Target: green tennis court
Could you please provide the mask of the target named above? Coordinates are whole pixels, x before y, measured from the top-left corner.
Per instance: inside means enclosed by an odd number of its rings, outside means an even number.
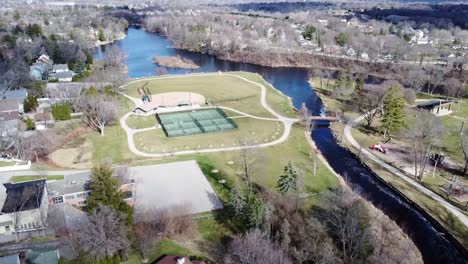
[[[205,109],[189,111],[162,113],[157,114],[157,118],[163,129],[167,137],[172,137],[183,136],[206,133],[225,131],[236,129],[237,125],[219,108],[211,108],[209,109]]]

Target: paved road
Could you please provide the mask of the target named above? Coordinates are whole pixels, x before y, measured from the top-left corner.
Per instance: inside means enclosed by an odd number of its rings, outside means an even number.
[[[347,124],[344,130],[344,135],[347,141],[351,143],[355,148],[360,150],[362,154],[366,156],[381,166],[388,171],[404,180],[406,182],[423,193],[429,196],[436,201],[445,208],[458,218],[463,224],[468,227],[468,217],[456,207],[448,202],[443,198],[437,194],[418,183],[417,181],[407,176],[403,173],[394,167],[388,164],[367,150],[366,147],[362,147],[353,137],[351,133],[351,129],[353,125],[361,122],[364,118],[364,116],[361,116],[353,120],[353,124]]]
[[[145,157],[155,157],[155,158],[179,155],[205,153],[218,152],[239,150],[244,149],[269,147],[275,145],[283,143],[289,136],[293,124],[299,121],[297,119],[287,118],[275,112],[266,102],[266,87],[263,85],[240,76],[229,74],[224,74],[222,75],[238,78],[244,81],[255,85],[261,88],[261,97],[260,101],[262,106],[277,118],[271,118],[259,117],[244,113],[238,110],[227,107],[219,107],[221,108],[229,110],[254,119],[276,121],[283,123],[284,129],[282,136],[277,140],[266,143],[244,146],[208,149],[192,150],[179,151],[168,153],[147,153],[137,149],[134,142],[134,134],[140,131],[128,127],[126,121],[129,116],[134,113],[129,112],[120,119],[120,123],[127,135],[127,140],[129,148],[134,154]],[[208,74],[201,74],[183,75],[163,77],[157,77],[159,79],[181,78],[211,76],[219,75],[219,73],[212,73]],[[135,98],[123,93],[120,94],[130,99],[137,106],[142,104],[141,100]],[[155,79],[156,77],[152,77],[150,78],[144,78],[128,83],[120,88],[124,88],[129,85],[138,81]]]

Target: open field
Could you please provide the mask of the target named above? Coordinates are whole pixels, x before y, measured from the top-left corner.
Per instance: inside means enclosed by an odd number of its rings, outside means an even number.
[[[30,181],[42,179],[46,179],[47,181],[54,180],[63,180],[65,176],[61,175],[56,175],[42,176],[36,175],[38,176],[25,176],[21,175],[19,176],[13,176],[10,178],[10,182],[15,183],[27,181]]]
[[[258,120],[245,117],[232,119],[239,127],[233,130],[227,131],[176,137],[166,137],[162,129],[152,130],[136,133],[134,137],[135,143],[139,150],[150,153],[161,153],[185,150],[216,148],[239,146],[241,143],[249,145],[263,143],[273,141],[283,134],[283,125],[279,122],[263,120]]]
[[[151,94],[155,94],[171,92],[188,92],[197,93],[203,95],[209,104],[229,107],[254,115],[262,117],[274,117],[266,109],[261,106],[260,101],[260,87],[235,77],[226,75],[192,75],[194,76],[168,77],[162,77],[146,81],[142,80],[126,86],[124,92],[133,97],[139,98],[138,88],[142,87],[146,83]]]
[[[155,116],[155,115],[146,116],[136,115],[131,115],[127,120],[127,125],[131,128],[136,129],[140,129],[152,127],[158,125],[158,122]]]
[[[442,206],[431,198],[415,189],[403,180],[384,169],[379,165],[362,155],[361,158],[377,175],[404,194],[408,198],[418,204],[455,236],[463,245],[467,246],[468,242],[466,239],[468,232],[465,226],[455,217]],[[366,148],[369,146],[383,141],[383,135],[376,131],[365,129],[362,125],[351,130],[352,135],[361,146]],[[440,174],[436,174],[436,179],[427,176],[422,184],[431,189],[437,193],[441,193],[438,189],[438,185],[442,180]],[[341,102],[330,97],[323,92],[318,93],[324,102],[334,107],[327,110],[341,109]],[[333,123],[332,128],[338,139],[342,138],[344,123]],[[352,151],[359,155],[359,150],[354,148],[346,141],[341,142]],[[360,115],[357,113],[346,113],[350,120]],[[408,110],[408,124],[414,123],[411,119],[412,117],[411,112],[412,110]],[[373,127],[378,127],[380,120],[377,118],[374,122]],[[385,158],[384,154],[375,153],[378,157]],[[396,135],[394,140],[399,141],[399,135]],[[451,200],[449,201],[459,206],[461,205],[455,202]],[[395,166],[396,164],[387,162]]]

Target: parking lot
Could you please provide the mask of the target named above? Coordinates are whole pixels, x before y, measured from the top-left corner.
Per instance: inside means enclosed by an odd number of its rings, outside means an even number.
[[[187,206],[192,214],[204,212],[222,208],[223,206],[216,194],[196,162],[190,161],[176,162],[156,165],[131,167],[130,171],[135,180],[135,210],[149,210],[175,207],[178,206]]]

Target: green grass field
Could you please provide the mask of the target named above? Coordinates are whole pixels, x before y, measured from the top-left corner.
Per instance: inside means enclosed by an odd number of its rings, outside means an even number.
[[[244,117],[232,119],[239,127],[233,130],[227,131],[176,137],[166,137],[162,129],[151,130],[137,133],[134,135],[135,144],[139,150],[152,153],[160,153],[189,150],[231,147],[240,145],[243,143],[248,145],[264,143],[273,141],[281,137],[284,128],[281,122],[251,119],[251,118]]]
[[[208,103],[215,105],[220,105],[233,108],[253,115],[264,117],[273,117],[260,103],[260,87],[235,77],[222,75],[210,75],[208,76],[199,76],[179,77],[167,79],[163,78],[158,78],[147,81],[141,81],[128,85],[124,91],[131,96],[139,98],[138,88],[142,87],[146,83],[151,94],[171,92],[188,92],[197,93],[203,95]]]
[[[126,121],[128,126],[131,128],[136,129],[140,129],[152,127],[156,126],[158,123],[157,119],[156,119],[155,115],[145,116],[135,115],[131,115]]]
[[[57,175],[43,176],[25,176],[19,175],[21,176],[13,176],[9,179],[12,183],[16,183],[20,182],[37,180],[41,179],[45,179],[49,181],[52,180],[63,180],[65,176],[61,175]]]

